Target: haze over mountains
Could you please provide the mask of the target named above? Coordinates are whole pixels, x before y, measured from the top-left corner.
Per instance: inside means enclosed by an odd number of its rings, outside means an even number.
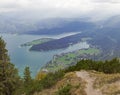
[[[0,37],[0,95],[120,95],[120,0],[0,0],[0,35],[3,37]]]
[[[9,33],[26,34],[35,34],[37,35],[42,34],[46,35],[50,34],[54,35],[55,34],[59,34],[73,32],[79,32],[84,30],[91,29],[95,26],[93,22],[88,21],[88,18],[53,18],[41,19],[43,20],[39,19],[37,20],[33,19],[35,20],[29,19],[25,19],[18,16],[12,16],[0,15],[0,32],[3,33]]]
[[[83,30],[81,28],[80,30],[80,25],[78,30],[80,31],[81,30],[82,32],[81,33],[70,36],[55,40],[51,41],[45,43],[32,46],[30,50],[41,51],[45,51],[59,49],[69,47],[69,46],[77,43],[81,41],[83,40],[81,39],[88,38],[92,38],[86,41],[92,46],[90,47],[95,47],[100,49],[101,50],[101,54],[97,56],[96,57],[100,59],[109,59],[115,57],[119,57],[120,55],[119,49],[120,47],[119,43],[120,41],[119,34],[120,36],[120,26],[119,28],[120,20],[120,16],[115,16],[113,17],[112,17],[104,21],[96,22],[97,23],[88,24],[88,21],[87,24],[82,24],[83,26],[82,25]],[[91,26],[89,28],[89,25],[93,25]],[[76,24],[79,25],[81,24]],[[59,28],[58,30],[60,30]],[[76,27],[75,28],[76,30]]]
[[[59,34],[73,32],[89,31],[93,32],[91,31],[97,30],[95,31],[100,31],[101,29],[107,31],[118,31],[120,27],[119,28],[120,21],[120,17],[119,15],[111,17],[107,19],[99,21],[89,21],[92,19],[88,18],[66,18],[68,19],[62,18],[56,18],[46,19],[35,21],[35,20],[33,21],[21,19],[13,17],[9,17],[2,15],[0,15],[0,32],[3,33],[10,33],[27,34],[31,34],[40,35],[42,34],[47,35],[52,34],[50,35]]]
[[[82,38],[88,37],[92,39],[88,41],[92,46],[97,47],[103,51],[103,54],[101,53],[103,56],[106,51],[106,56],[108,55],[115,56],[119,56],[119,52],[117,52],[119,48],[120,41],[119,37],[120,33],[120,26],[119,28],[120,22],[120,15],[119,11],[120,7],[119,8],[120,4],[119,0],[115,1],[111,0],[108,1],[104,0],[83,0],[85,1],[77,0],[70,0],[69,2],[66,0],[59,1],[51,0],[52,1],[45,0],[47,1],[40,0],[34,1],[36,2],[26,0],[17,2],[15,0],[11,0],[14,2],[10,2],[6,1],[4,2],[0,1],[1,2],[0,4],[4,4],[0,7],[0,33],[5,33],[22,34],[43,35],[56,35],[66,33],[77,32],[81,32],[81,33],[74,35],[51,41],[41,44],[35,45],[30,48],[30,50],[40,51],[43,50],[47,51],[48,50],[58,49],[65,48],[72,44],[72,45],[77,43],[81,41]],[[13,7],[12,6],[12,5],[17,5]],[[50,4],[47,3],[49,2]],[[44,49],[42,48],[45,47]]]
[[[59,1],[53,0],[35,0],[37,1],[29,0],[17,0],[19,1],[13,0],[3,0],[5,1],[0,1],[0,32],[7,33],[16,33],[23,34],[21,33],[34,34],[49,34],[51,31],[51,34],[60,34],[60,32],[61,30],[61,33],[68,32],[82,31],[87,29],[88,31],[88,28],[91,32],[94,25],[94,30],[97,26],[97,30],[99,28],[108,27],[112,27],[110,26],[117,28],[117,27],[119,24],[120,12],[119,14],[120,6],[120,1],[118,0],[71,0],[63,0]]]

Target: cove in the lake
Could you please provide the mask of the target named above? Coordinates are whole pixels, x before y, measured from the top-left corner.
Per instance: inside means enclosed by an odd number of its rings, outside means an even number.
[[[41,38],[60,38],[66,36],[66,34],[60,35],[59,35],[56,37],[56,35],[50,36],[33,35],[21,35],[5,34],[0,34],[6,42],[7,44],[7,48],[9,51],[10,58],[12,63],[18,68],[20,73],[18,74],[23,75],[24,68],[27,66],[29,66],[31,70],[32,76],[35,76],[38,71],[39,71],[41,67],[45,65],[46,63],[52,59],[54,55],[62,53],[70,52],[75,50],[85,48],[89,48],[89,44],[85,43],[87,42],[82,42],[75,45],[69,47],[65,49],[55,50],[50,51],[34,52],[30,52],[29,49],[31,47],[20,47],[21,44],[32,41],[33,40],[39,39]]]

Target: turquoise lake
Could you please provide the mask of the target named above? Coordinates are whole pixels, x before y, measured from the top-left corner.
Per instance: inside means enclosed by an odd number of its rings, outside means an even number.
[[[54,55],[64,53],[73,51],[79,49],[85,48],[89,48],[89,46],[86,42],[82,42],[72,46],[67,47],[69,48],[63,49],[55,50],[44,52],[45,51],[41,52],[35,52],[31,51],[30,53],[29,48],[31,47],[20,47],[21,44],[34,40],[42,38],[60,38],[68,35],[72,35],[70,34],[64,34],[55,36],[35,35],[23,35],[7,34],[0,34],[7,44],[7,48],[9,51],[9,55],[12,63],[18,68],[20,76],[21,75],[23,75],[24,68],[27,66],[29,66],[31,71],[32,76],[35,76],[38,71],[39,71],[42,66],[43,66],[52,59]]]

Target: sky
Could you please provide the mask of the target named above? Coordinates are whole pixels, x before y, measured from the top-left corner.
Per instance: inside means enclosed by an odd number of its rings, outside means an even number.
[[[27,16],[42,18],[57,17],[61,17],[76,18],[82,16],[90,16],[95,18],[93,19],[102,19],[106,17],[117,15],[120,15],[120,0],[0,0],[0,14],[9,13],[23,13],[25,15],[29,15]]]

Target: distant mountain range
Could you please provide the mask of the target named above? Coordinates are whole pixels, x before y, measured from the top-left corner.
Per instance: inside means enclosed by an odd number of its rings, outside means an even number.
[[[27,20],[11,17],[3,16],[5,15],[0,15],[0,32],[3,33],[12,33],[23,34],[42,35],[56,35],[64,33],[75,32],[81,32],[81,33],[74,35],[51,41],[41,44],[33,45],[30,50],[37,50],[35,51],[48,50],[59,49],[68,47],[69,45],[78,43],[82,38],[86,38],[88,37],[92,39],[88,41],[91,45],[96,47],[102,50],[102,52],[100,56],[99,54],[99,58],[104,59],[109,58],[115,56],[120,56],[120,50],[119,52],[120,44],[120,18],[119,14],[118,16],[111,17],[107,19],[99,21],[90,21],[90,19],[86,18],[65,18],[57,18],[38,20],[34,21],[29,19]]]
[[[17,19],[17,16],[15,17],[3,15],[0,15],[0,33],[12,33],[23,34],[46,35],[60,34],[65,33],[73,32],[88,31],[95,31],[93,30],[99,31],[100,28],[100,31],[103,27],[104,29],[104,31],[113,30],[119,30],[120,26],[119,28],[120,22],[120,16],[116,16],[108,18],[108,19],[96,22],[92,21],[91,22],[89,18],[55,18],[39,20],[40,19],[36,20],[28,19],[19,18],[19,16]]]
[[[30,31],[26,33],[31,34],[35,34],[39,35],[40,34],[45,34],[43,35],[47,34],[47,35],[51,34],[51,35],[55,34],[59,34],[73,32],[77,32],[90,30],[94,28],[96,26],[94,24],[90,22],[78,21],[62,21],[64,22],[60,22],[58,25],[58,26],[50,28],[47,28],[39,29],[36,31]]]
[[[27,21],[23,19],[14,18],[12,17],[8,17],[0,15],[0,32],[3,33],[10,33],[25,34],[40,35],[44,34],[42,35],[49,35],[66,33],[73,32],[77,32],[85,30],[92,29],[95,27],[95,24],[91,22],[86,20],[84,21],[81,19],[75,19],[71,18],[71,19],[58,18],[46,19],[42,20],[34,21],[27,20]]]

